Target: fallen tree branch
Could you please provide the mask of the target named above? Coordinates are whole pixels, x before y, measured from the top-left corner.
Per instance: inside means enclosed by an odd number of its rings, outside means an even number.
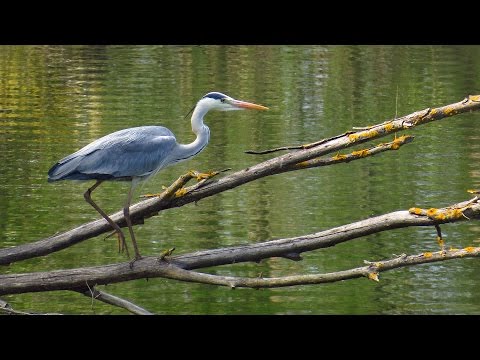
[[[302,285],[309,285],[329,283],[358,278],[362,277],[366,277],[371,280],[378,281],[378,273],[404,267],[470,257],[480,257],[480,247],[467,247],[463,249],[453,249],[444,251],[430,252],[426,252],[421,254],[408,256],[404,254],[393,259],[374,262],[370,262],[366,261],[367,266],[329,273],[287,276],[274,278],[255,278],[224,276],[215,275],[191,271],[178,268],[170,273],[168,277],[176,280],[214,285],[226,286],[233,289],[238,287],[259,289],[260,288],[273,288]]]
[[[371,280],[378,281],[378,273],[404,267],[463,258],[480,257],[480,247],[467,247],[463,249],[455,249],[433,252],[425,252],[421,254],[408,256],[404,254],[393,259],[373,262],[366,261],[367,266],[323,274],[315,274],[299,275],[271,278],[253,278],[221,276],[186,270],[166,262],[158,262],[158,271],[146,272],[142,269],[145,277],[162,277],[181,281],[223,286],[229,287],[233,289],[238,287],[253,288],[274,288],[290,286],[330,283],[362,277],[366,277]],[[124,308],[136,314],[151,314],[151,313],[129,302],[114,296],[95,290],[91,293],[87,290],[83,294],[116,306]],[[68,270],[50,272],[58,277],[61,272],[68,273],[68,277],[75,276],[73,272]],[[29,314],[12,310],[11,308],[3,308],[4,311],[20,314]],[[86,268],[82,270],[97,271],[101,267],[94,268]],[[61,290],[59,288],[49,290]],[[43,275],[48,276],[48,272]]]
[[[101,301],[108,304],[118,307],[122,308],[134,314],[139,315],[152,315],[154,314],[145,309],[133,303],[121,298],[107,293],[99,290],[94,287],[87,286],[87,290],[75,290],[82,294],[95,300]]]
[[[55,313],[46,313],[42,314],[38,313],[33,313],[16,310],[13,309],[9,303],[1,299],[0,300],[0,311],[2,311],[10,315],[61,315],[63,314]]]
[[[182,196],[152,198],[141,201],[131,206],[130,213],[133,224],[142,224],[147,218],[157,215],[161,210],[182,206],[239,186],[263,177],[320,165],[323,160],[312,160],[329,153],[337,152],[342,149],[420,125],[458,114],[480,110],[480,95],[470,96],[459,102],[436,108],[430,108],[372,126],[365,130],[350,132],[310,144],[302,145],[302,149],[276,157],[250,167],[193,188]],[[111,227],[105,219],[99,219],[62,233],[34,242],[0,250],[0,265],[46,255],[107,232],[111,232]],[[109,217],[121,227],[127,226],[122,210]],[[333,163],[342,160],[333,156]]]
[[[368,149],[362,149],[346,154],[338,154],[332,157],[324,158],[317,158],[294,164],[286,171],[294,171],[302,168],[304,169],[325,166],[340,163],[345,163],[376,155],[389,150],[397,150],[404,144],[410,143],[414,140],[414,136],[403,135],[388,143],[382,143]]]
[[[304,252],[333,246],[340,243],[382,231],[413,226],[433,226],[441,224],[480,218],[480,202],[476,196],[472,199],[443,208],[426,210],[412,207],[409,211],[397,211],[312,234],[291,238],[274,240],[255,244],[219,249],[200,251],[188,254],[166,257],[162,260],[152,257],[145,257],[135,262],[133,270],[128,262],[94,267],[23,274],[9,274],[0,276],[0,295],[29,292],[60,290],[73,290],[85,293],[85,283],[100,285],[137,279],[160,277],[176,279],[179,275],[178,269],[190,270],[207,267],[252,261],[257,262],[263,259],[273,257],[281,257],[297,260],[301,259],[300,254]],[[439,214],[449,214],[444,216]]]

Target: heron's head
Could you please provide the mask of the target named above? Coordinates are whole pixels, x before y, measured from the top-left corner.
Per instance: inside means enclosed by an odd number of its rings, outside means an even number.
[[[202,97],[197,104],[197,106],[200,105],[204,106],[209,110],[217,110],[222,111],[239,110],[250,109],[263,110],[267,110],[268,108],[264,106],[251,103],[234,99],[222,93],[216,92],[211,92]]]

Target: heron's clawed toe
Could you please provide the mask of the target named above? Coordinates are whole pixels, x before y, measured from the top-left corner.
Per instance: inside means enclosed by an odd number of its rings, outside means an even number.
[[[134,259],[129,262],[129,265],[130,269],[133,269],[134,265],[135,262],[142,259],[142,256],[138,255],[139,256],[135,256]]]
[[[118,253],[121,253],[126,252],[128,258],[129,256],[130,258],[129,252],[123,232],[115,230],[115,231],[105,237],[105,239],[106,239],[111,236],[116,235],[117,239],[118,249]]]

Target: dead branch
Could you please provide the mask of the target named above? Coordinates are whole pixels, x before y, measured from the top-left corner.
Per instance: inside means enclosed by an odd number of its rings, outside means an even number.
[[[389,150],[398,150],[402,145],[410,143],[414,140],[414,136],[407,135],[403,135],[388,143],[382,143],[368,149],[362,149],[346,154],[336,154],[335,156],[326,158],[317,158],[297,163],[289,167],[289,169],[284,171],[292,171],[304,168],[304,169],[331,165],[338,163],[345,163],[376,155]]]
[[[0,311],[2,311],[7,314],[12,315],[61,315],[63,314],[55,313],[45,313],[43,314],[26,312],[13,309],[9,303],[1,299],[0,300]]]
[[[403,130],[451,116],[480,109],[480,95],[470,96],[459,102],[437,108],[430,108],[372,126],[365,130],[348,132],[328,139],[324,139],[311,144],[303,145],[301,149],[279,156],[223,177],[217,180],[209,180],[204,182],[199,186],[190,187],[186,193],[181,196],[165,196],[143,200],[131,206],[130,215],[134,224],[142,224],[148,218],[158,214],[161,210],[182,206],[236,187],[263,177],[316,166],[323,166],[364,157],[371,151],[370,155],[381,151],[371,149],[354,152],[348,155],[337,155],[329,159],[317,159],[321,156]],[[111,231],[111,227],[103,218],[39,241],[10,248],[0,249],[0,265],[45,255],[68,247],[85,240]],[[121,228],[126,226],[122,210],[110,216]],[[390,149],[398,148],[400,142],[396,139]],[[341,156],[348,156],[344,160]]]
[[[186,273],[181,271],[235,263],[252,261],[257,262],[263,259],[273,257],[283,257],[289,259],[301,259],[300,254],[304,252],[333,246],[340,243],[382,231],[413,226],[433,226],[441,224],[480,218],[480,202],[476,196],[472,199],[443,208],[427,209],[412,208],[407,211],[398,211],[367,219],[316,233],[293,238],[280,239],[249,245],[202,251],[182,255],[159,258],[146,257],[136,261],[132,270],[129,262],[84,268],[22,274],[9,274],[0,276],[0,295],[29,292],[60,290],[72,290],[85,293],[87,283],[101,285],[143,278],[161,277],[187,281]],[[204,274],[188,272],[188,277],[194,277],[199,281],[205,278]],[[227,285],[221,282],[217,285]]]
[[[125,309],[130,312],[137,315],[154,315],[150,312],[148,310],[144,309],[133,303],[121,298],[107,293],[99,290],[94,287],[87,286],[87,290],[82,291],[78,290],[76,291],[80,293],[95,300],[101,301],[105,303]]]
[[[319,274],[298,275],[272,278],[251,278],[213,275],[186,270],[179,268],[169,274],[169,278],[182,281],[224,286],[229,287],[233,289],[238,287],[251,288],[273,288],[302,285],[308,285],[329,283],[358,278],[365,277],[371,280],[378,281],[378,273],[404,267],[470,257],[480,257],[480,247],[467,247],[463,249],[456,249],[444,250],[436,252],[426,252],[421,254],[408,256],[404,254],[393,259],[373,262],[365,261],[368,265],[361,267],[329,273]]]

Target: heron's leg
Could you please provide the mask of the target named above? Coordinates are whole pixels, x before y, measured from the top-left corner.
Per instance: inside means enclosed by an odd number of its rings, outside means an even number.
[[[97,180],[97,181],[92,187],[88,188],[84,195],[85,200],[99,213],[100,213],[105,220],[114,228],[120,238],[120,239],[127,254],[127,257],[130,257],[129,254],[128,248],[126,244],[124,235],[120,228],[91,198],[91,193],[104,181],[100,180]]]
[[[124,215],[128,226],[131,238],[135,253],[135,257],[134,259],[130,264],[131,267],[133,267],[133,263],[137,260],[141,259],[141,258],[133,230],[129,210],[133,193],[133,190],[135,186],[136,181],[132,181],[132,183],[127,197],[127,201],[125,206],[123,210],[124,211]]]
[[[117,236],[118,249],[119,253],[123,251],[124,247],[124,244],[122,243],[117,231],[115,230],[105,236],[103,240],[105,240],[114,235],[118,235]]]

